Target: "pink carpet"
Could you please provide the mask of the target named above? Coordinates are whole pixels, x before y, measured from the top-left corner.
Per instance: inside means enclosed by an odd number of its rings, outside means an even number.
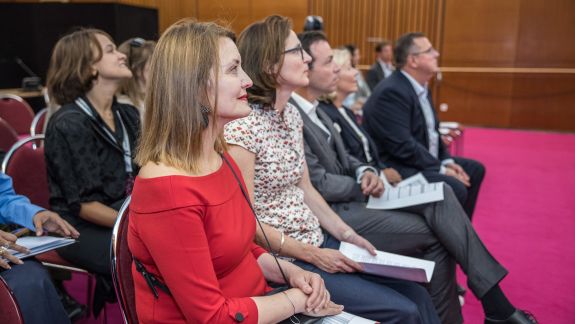
[[[533,312],[541,323],[566,324],[575,323],[575,245],[573,241],[575,235],[575,135],[530,131],[519,131],[470,128],[465,131],[464,156],[482,161],[486,166],[487,171],[474,217],[474,225],[486,245],[510,273],[502,282],[502,288],[516,306]],[[463,312],[466,324],[483,324],[483,313],[480,303],[468,292]],[[463,275],[459,282],[464,282]]]
[[[542,324],[575,324],[575,246],[572,242],[575,234],[575,135],[528,131],[518,131],[469,128],[465,132],[464,156],[480,160],[486,165],[487,171],[474,218],[474,224],[484,242],[494,255],[511,273],[502,281],[502,287],[512,302],[518,307],[527,309],[534,313]],[[480,303],[468,292],[463,312],[466,324],[483,324],[483,314]],[[74,296],[84,303],[85,278],[80,275],[74,279],[69,287]],[[116,303],[107,307],[107,323],[123,323]],[[78,323],[103,323],[103,317],[98,320],[83,320]],[[466,282],[460,272],[460,283]]]

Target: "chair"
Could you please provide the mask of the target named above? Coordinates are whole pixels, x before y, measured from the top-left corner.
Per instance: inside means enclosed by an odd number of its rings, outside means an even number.
[[[37,134],[44,134],[44,127],[46,116],[47,116],[48,108],[43,108],[35,115],[31,123],[30,130],[30,135],[33,136]]]
[[[37,144],[43,141],[45,135],[37,135],[24,138],[15,143],[7,153],[2,162],[2,172],[9,175],[13,178],[14,191],[29,198],[31,202],[44,208],[49,210],[49,195],[43,146]],[[31,146],[26,144],[32,143]]]
[[[5,121],[1,118],[0,119],[0,151],[4,152],[5,153],[9,151],[13,144],[17,142],[18,140],[18,135],[12,127]]]
[[[13,293],[9,287],[4,279],[0,275],[0,303],[1,307],[0,316],[0,323],[20,324],[24,324],[23,316]]]
[[[116,293],[120,306],[124,322],[128,324],[138,324],[138,319],[135,304],[135,294],[132,273],[132,256],[129,250],[127,239],[127,234],[129,222],[128,214],[131,198],[129,195],[126,199],[120,210],[112,233],[111,254],[112,276]]]
[[[0,118],[3,118],[8,124],[12,126],[18,135],[29,135],[29,128],[34,117],[34,113],[31,107],[19,96],[8,94],[2,94],[0,97]]]
[[[49,193],[43,146],[44,135],[35,135],[23,139],[14,144],[3,159],[1,166],[2,172],[12,177],[15,192],[28,197],[31,202],[44,208],[49,209]],[[87,302],[88,310],[87,316],[91,315],[91,309],[93,292],[95,288],[95,278],[92,274],[85,270],[77,267],[60,257],[56,251],[53,250],[48,252],[37,255],[36,258],[48,267],[84,274],[88,276]]]

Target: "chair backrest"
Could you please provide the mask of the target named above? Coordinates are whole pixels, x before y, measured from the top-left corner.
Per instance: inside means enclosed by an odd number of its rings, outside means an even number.
[[[21,98],[19,96],[7,94],[0,95],[0,118],[2,118],[12,126],[18,135],[28,135],[30,126],[34,117],[34,113],[31,107]]]
[[[0,323],[20,324],[24,323],[23,317],[20,309],[13,293],[3,278],[0,275],[0,303],[1,307],[0,316]]]
[[[0,119],[0,151],[7,152],[8,152],[13,145],[18,141],[18,135],[12,127],[5,121],[1,118]]]
[[[35,115],[31,123],[30,130],[30,135],[33,136],[39,134],[44,134],[44,127],[46,116],[47,116],[48,108],[43,108]]]
[[[44,135],[37,135],[22,139],[12,146],[2,161],[2,172],[12,177],[15,192],[29,198],[31,202],[44,208],[49,209],[49,191],[43,145]]]
[[[135,293],[132,272],[132,256],[128,246],[127,236],[129,221],[129,206],[131,198],[129,195],[125,201],[120,210],[112,232],[111,249],[111,257],[112,275],[114,286],[124,320],[128,324],[137,324],[138,320],[135,301]]]

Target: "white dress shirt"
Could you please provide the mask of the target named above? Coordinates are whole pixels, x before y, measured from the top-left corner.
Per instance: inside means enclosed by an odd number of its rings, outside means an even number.
[[[401,73],[408,79],[416,93],[418,97],[423,115],[426,122],[428,136],[429,146],[428,150],[430,154],[436,158],[438,158],[440,141],[439,135],[435,127],[436,121],[433,113],[433,109],[428,99],[428,88],[426,83],[424,87],[418,82],[409,74],[402,70]],[[454,163],[454,159],[447,159],[442,161],[441,160],[442,165],[440,169],[440,173],[445,174],[445,164]]]
[[[377,60],[380,65],[382,69],[384,74],[384,78],[386,78],[390,76],[392,74],[395,69],[395,67],[390,63],[386,63],[379,59],[377,59]]]

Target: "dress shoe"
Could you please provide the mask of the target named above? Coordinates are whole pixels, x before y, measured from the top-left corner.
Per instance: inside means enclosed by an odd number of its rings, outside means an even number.
[[[538,322],[534,316],[530,313],[526,311],[522,310],[516,309],[514,313],[508,318],[504,320],[496,320],[490,319],[486,317],[484,324],[537,324]]]
[[[81,304],[68,294],[66,290],[61,286],[56,286],[57,291],[61,302],[64,308],[67,313],[71,323],[73,323],[87,316],[87,307]]]

